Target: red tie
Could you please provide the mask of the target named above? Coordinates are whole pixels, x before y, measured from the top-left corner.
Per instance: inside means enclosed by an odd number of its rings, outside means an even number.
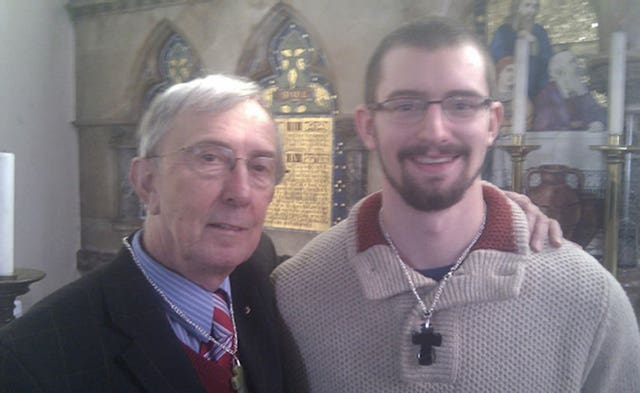
[[[230,316],[229,308],[224,291],[219,290],[214,293],[213,324],[212,335],[216,340],[232,351],[235,349],[234,344],[234,336],[235,332],[232,320]],[[231,371],[232,361],[232,356],[221,347],[210,342],[208,343],[202,343],[200,347],[200,354],[210,359],[215,360],[222,367]]]

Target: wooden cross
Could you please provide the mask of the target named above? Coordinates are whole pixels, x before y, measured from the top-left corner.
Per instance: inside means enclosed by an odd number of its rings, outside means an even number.
[[[424,324],[422,324],[419,332],[415,330],[412,334],[412,341],[413,343],[421,346],[420,350],[417,356],[420,365],[431,365],[435,359],[434,346],[440,346],[442,342],[441,334],[433,332],[433,327],[428,327]]]

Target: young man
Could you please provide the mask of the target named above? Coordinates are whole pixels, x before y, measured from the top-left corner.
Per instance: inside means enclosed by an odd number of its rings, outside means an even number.
[[[139,156],[132,161],[130,175],[133,188],[147,208],[144,227],[122,241],[123,247],[112,263],[58,291],[32,308],[29,313],[5,327],[0,335],[0,392],[239,392],[270,393],[282,391],[282,377],[272,289],[268,277],[277,260],[273,244],[262,232],[266,211],[283,171],[280,141],[272,118],[259,102],[260,90],[256,84],[238,78],[217,75],[174,86],[155,100],[141,122]]]
[[[313,240],[298,254],[277,268],[273,275],[277,302],[291,345],[286,349],[285,364],[293,381],[292,392],[344,392],[640,392],[640,338],[633,312],[625,293],[613,277],[586,253],[571,243],[556,249],[547,246],[537,254],[530,249],[525,213],[496,188],[480,181],[479,174],[486,151],[496,137],[502,116],[502,105],[491,98],[495,92],[495,77],[490,56],[473,35],[445,20],[407,25],[385,37],[374,53],[366,74],[365,104],[356,110],[357,129],[365,145],[378,156],[385,176],[382,191],[364,198],[352,209],[349,218]]]

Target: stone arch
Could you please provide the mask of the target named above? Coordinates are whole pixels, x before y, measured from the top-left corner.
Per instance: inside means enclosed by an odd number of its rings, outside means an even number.
[[[153,94],[162,91],[172,84],[192,79],[203,74],[203,68],[201,59],[196,49],[191,44],[187,36],[172,23],[166,19],[159,22],[151,32],[139,52],[139,56],[134,63],[134,69],[131,75],[132,119],[139,119],[146,108]],[[176,65],[176,69],[181,70],[183,74],[181,78],[174,78],[169,74],[174,71],[166,69],[167,63],[162,61],[167,56],[167,52],[175,48],[185,51],[189,58],[184,66]]]
[[[272,40],[278,33],[291,24],[295,24],[299,26],[310,35],[312,45],[315,49],[308,65],[310,71],[323,76],[333,84],[334,79],[328,65],[328,61],[322,49],[323,45],[320,41],[320,36],[304,18],[290,6],[279,2],[271,9],[256,28],[245,44],[235,72],[241,75],[246,76],[257,81],[275,73],[274,65],[270,63],[270,45]]]

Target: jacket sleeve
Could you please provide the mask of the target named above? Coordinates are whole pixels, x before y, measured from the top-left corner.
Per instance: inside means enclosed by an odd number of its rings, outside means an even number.
[[[40,393],[44,392],[40,387],[35,377],[31,375],[17,357],[5,344],[0,342],[0,393],[12,393],[16,392],[33,393]]]

